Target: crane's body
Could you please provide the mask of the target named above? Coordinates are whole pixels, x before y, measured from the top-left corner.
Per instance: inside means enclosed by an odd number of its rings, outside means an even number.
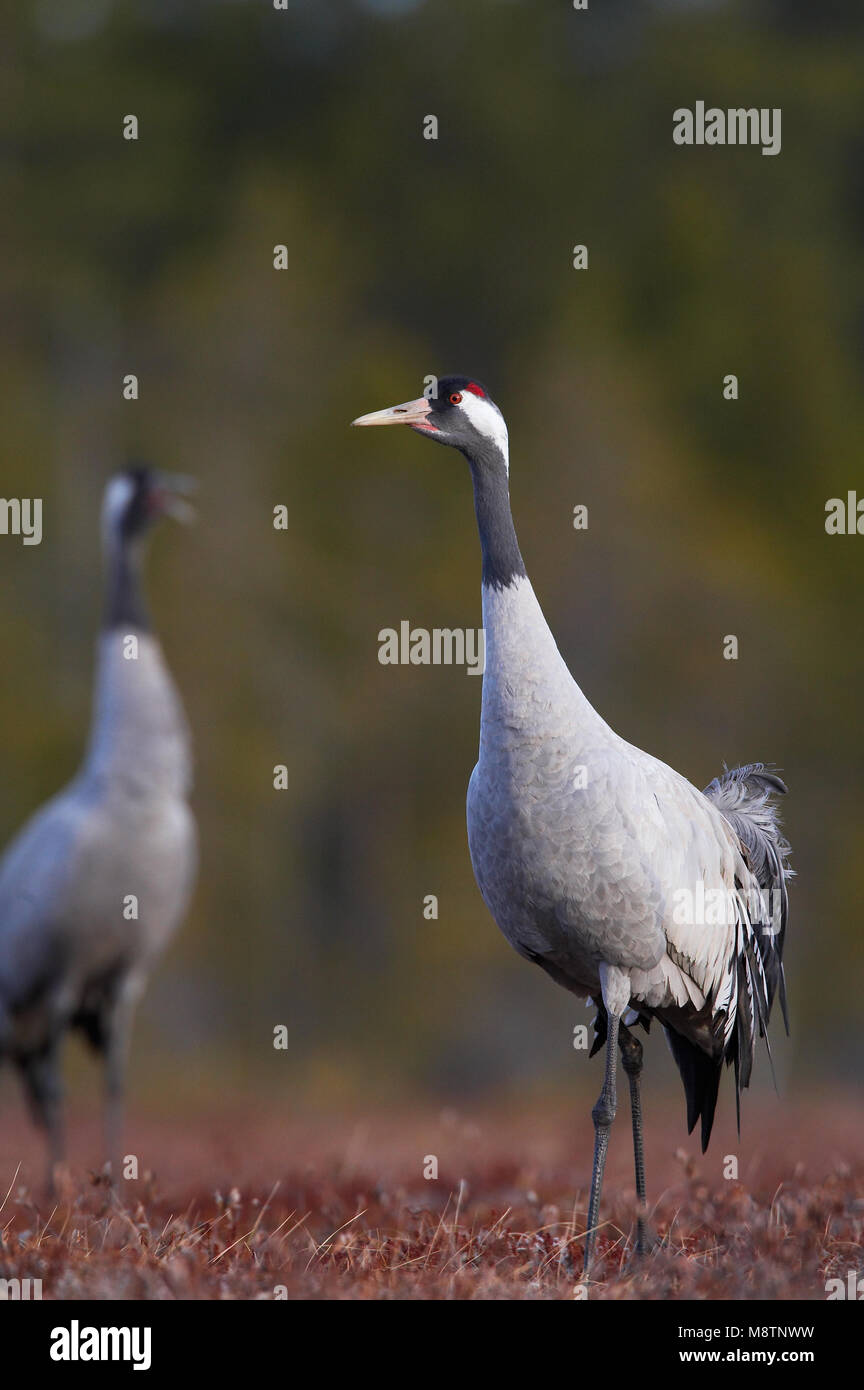
[[[689,884],[734,891],[736,881],[749,886],[751,877],[731,827],[710,800],[667,765],[622,740],[590,706],[561,658],[527,577],[517,577],[507,589],[484,588],[483,607],[486,648],[479,758],[469,785],[467,821],[472,862],[483,898],[510,944],[576,993],[593,996],[601,992],[600,965],[626,973],[630,987],[629,1007],[645,1006],[673,1017],[679,1030],[701,1043],[706,1035],[705,998],[722,986],[733,939],[730,923],[708,943],[704,934],[688,942],[686,928],[675,922],[677,892]]]
[[[140,546],[150,513],[124,535],[122,521],[135,501],[135,489],[166,498],[165,483],[147,472],[113,480],[115,516],[107,505],[108,609],[99,644],[91,735],[82,768],[71,783],[31,818],[8,848],[0,866],[0,1053],[18,1065],[37,1122],[48,1131],[51,1166],[62,1156],[60,1049],[66,1030],[77,1027],[106,1059],[106,1143],[115,1174],[125,1068],[134,1010],[154,963],[181,922],[192,890],[196,864],[196,831],[188,800],[191,784],[190,740],[182,706],[142,604],[139,585]]]
[[[758,764],[728,773],[702,793],[673,769],[620,738],[589,704],[562,658],[527,576],[510,513],[508,440],[503,418],[482,387],[467,377],[447,377],[438,382],[439,395],[359,418],[358,425],[406,423],[418,432],[462,450],[471,468],[483,560],[482,595],[486,649],[479,756],[467,790],[468,842],[477,883],[491,914],[513,947],[567,989],[597,1002],[596,1048],[608,1040],[604,1088],[595,1110],[595,1157],[586,1242],[586,1269],[591,1261],[608,1136],[616,1105],[615,1050],[620,1043],[631,1089],[638,1196],[645,1203],[639,1088],[642,1048],[626,1024],[656,1018],[663,1024],[684,1083],[690,1131],[701,1117],[703,1149],[710,1138],[722,1064],[735,1064],[736,1093],[749,1083],[755,1039],[765,1031],[776,991],[785,1009],[782,957],[786,920],[787,842],[781,837],[771,797],[786,790],[778,777]],[[688,913],[688,903],[721,903],[721,913]],[[637,1244],[645,1243],[640,1216]]]

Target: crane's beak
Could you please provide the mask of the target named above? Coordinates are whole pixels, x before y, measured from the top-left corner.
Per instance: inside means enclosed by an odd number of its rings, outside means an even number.
[[[427,420],[432,407],[426,396],[394,406],[364,415],[352,421],[352,426],[374,426],[404,424],[418,429],[431,431],[437,428]]]
[[[186,498],[197,489],[197,480],[191,476],[183,475],[159,473],[156,477],[151,497],[153,509],[158,515],[166,515],[179,522],[186,524],[193,522],[196,518],[196,511]]]

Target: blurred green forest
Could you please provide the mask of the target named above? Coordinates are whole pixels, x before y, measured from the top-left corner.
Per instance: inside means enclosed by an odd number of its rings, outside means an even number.
[[[98,505],[105,476],[132,456],[200,478],[199,525],[155,537],[148,569],[152,611],[194,727],[203,864],[194,910],[144,1000],[136,1050],[137,1074],[254,1090],[278,1085],[320,1103],[409,1092],[451,1096],[566,1085],[584,1068],[571,1029],[591,1016],[506,947],[475,890],[466,844],[463,798],[476,754],[481,684],[458,668],[380,666],[377,632],[404,619],[424,628],[479,626],[479,554],[465,463],[406,432],[349,432],[353,416],[418,394],[426,374],[465,370],[486,383],[510,423],[514,512],[526,563],[559,645],[588,697],[618,732],[704,786],[726,763],[765,758],[781,767],[792,791],[785,808],[797,872],[788,953],[793,1039],[774,1045],[783,1085],[862,1072],[862,538],[825,535],[825,502],[858,487],[864,418],[864,10],[857,2],[594,0],[580,13],[565,0],[290,0],[284,12],[264,0],[26,0],[0,19],[1,493],[46,499],[41,547],[0,536],[0,841],[76,769],[86,731],[99,598]],[[782,108],[782,152],[673,146],[672,111],[696,104]],[[139,375],[140,400],[123,401],[125,374]],[[725,374],[738,374],[741,399],[723,400]],[[589,246],[589,269],[572,269],[574,244]],[[275,1025],[288,1026],[289,1052],[272,1049]],[[738,635],[739,660],[723,660],[724,635]],[[439,895],[439,920],[423,918],[424,895]],[[289,790],[273,790],[273,766],[288,766]],[[573,530],[575,504],[589,506],[589,529]],[[140,120],[138,141],[122,139],[123,116]],[[425,115],[438,116],[438,141],[422,138]],[[288,270],[273,270],[273,246],[286,244]],[[276,505],[288,506],[288,530],[272,526]]]

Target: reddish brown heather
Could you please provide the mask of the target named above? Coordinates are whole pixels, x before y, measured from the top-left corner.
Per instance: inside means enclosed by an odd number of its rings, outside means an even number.
[[[287,1119],[245,1111],[197,1116],[194,1122],[133,1123],[126,1149],[141,1155],[142,1180],[125,1184],[121,1203],[85,1167],[84,1154],[98,1151],[98,1132],[91,1122],[77,1128],[73,1162],[52,1202],[37,1189],[39,1144],[17,1115],[0,1140],[0,1277],[41,1278],[44,1298],[211,1299],[327,1298],[348,1299],[572,1299],[580,1274],[591,1138],[577,1130],[577,1117],[558,1105],[514,1113],[427,1112]],[[626,1111],[613,1133],[605,1219],[591,1297],[606,1299],[825,1299],[825,1279],[864,1270],[864,1116],[839,1098],[831,1103],[772,1107],[770,1132],[739,1148],[740,1180],[724,1180],[722,1166],[730,1135],[703,1159],[692,1140],[682,1144],[678,1110],[651,1118],[648,1156],[652,1227],[662,1244],[640,1268],[632,1260],[633,1204]],[[438,1181],[423,1179],[425,1156],[438,1157]]]

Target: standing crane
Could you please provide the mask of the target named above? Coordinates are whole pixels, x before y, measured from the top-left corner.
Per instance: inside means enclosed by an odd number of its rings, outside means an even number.
[[[66,1031],[78,1028],[105,1062],[105,1147],[113,1181],[117,1180],[126,1066],[134,1011],[155,961],[183,918],[193,885],[197,857],[195,824],[187,801],[191,780],[190,740],[182,707],[148,618],[140,583],[145,542],[155,522],[165,514],[184,520],[192,513],[184,497],[189,481],[135,467],[112,477],[105,490],[101,519],[107,590],[89,746],[81,769],[69,786],[40,809],[13,841],[0,864],[0,1054],[18,1067],[35,1122],[47,1132],[49,1188],[64,1151],[60,1049]]]
[[[402,425],[463,453],[470,467],[482,556],[482,609],[486,639],[479,749],[467,794],[468,841],[475,877],[488,909],[513,948],[567,989],[597,1004],[593,1053],[606,1044],[604,1084],[592,1112],[595,1142],[584,1254],[586,1275],[593,1261],[610,1127],[615,1116],[618,1047],[630,1088],[638,1212],[635,1250],[644,1254],[646,1202],[640,1086],[643,1047],[632,1028],[660,1020],[685,1087],[688,1133],[700,1119],[703,1153],[710,1138],[723,1062],[733,1066],[740,1125],[740,1091],[749,1085],[756,1037],[765,1036],[776,992],[788,1027],[782,958],[787,916],[788,845],[780,830],[774,795],[787,790],[778,776],[760,763],[726,772],[702,792],[668,766],[620,738],[588,703],[561,656],[526,573],[510,512],[508,432],[502,414],[479,381],[452,375],[438,380],[436,394],[362,416],[354,426]]]

